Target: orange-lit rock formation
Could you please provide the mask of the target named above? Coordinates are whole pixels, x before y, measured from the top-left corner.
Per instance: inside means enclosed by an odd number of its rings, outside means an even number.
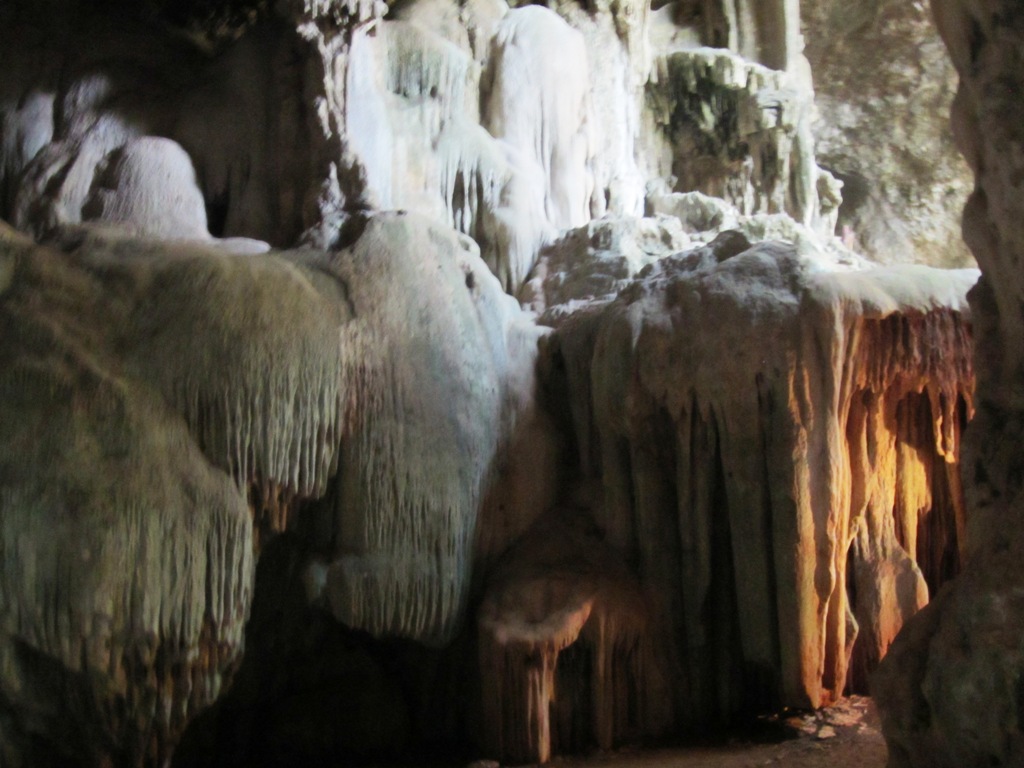
[[[484,727],[487,748],[511,762],[546,762],[555,753],[576,750],[594,742],[606,750],[638,735],[645,716],[640,709],[643,653],[642,643],[648,614],[637,580],[614,549],[606,544],[584,511],[559,510],[544,517],[509,550],[488,579],[488,593],[479,611],[481,677],[484,687]]]
[[[955,472],[962,428],[973,408],[973,379],[965,292],[976,275],[915,268],[827,269],[788,246],[767,243],[728,252],[717,243],[689,255],[663,259],[604,307],[578,312],[557,327],[552,352],[566,376],[582,476],[601,489],[593,514],[604,536],[638,575],[652,606],[646,631],[650,655],[639,690],[647,728],[700,728],[727,721],[746,707],[823,706],[841,694],[849,681],[860,688],[906,619],[927,602],[929,590],[956,573],[964,519],[961,491]]]
[[[961,79],[951,116],[957,143],[975,175],[975,187],[963,215],[964,235],[984,274],[970,297],[976,335],[977,416],[966,436],[963,462],[967,524],[963,573],[905,628],[879,672],[875,684],[892,768],[1015,765],[1024,763],[1024,725],[1021,718],[1022,684],[1021,629],[1024,618],[1022,595],[1024,553],[1021,454],[1022,434],[1022,314],[1022,204],[1019,192],[1024,142],[1019,94],[1024,86],[1024,17],[1018,2],[933,1],[937,22]]]

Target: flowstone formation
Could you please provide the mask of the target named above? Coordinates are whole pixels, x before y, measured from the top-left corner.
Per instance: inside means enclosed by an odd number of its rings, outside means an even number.
[[[795,0],[519,2],[500,0],[143,0],[11,2],[0,4],[0,455],[0,754],[3,765],[244,766],[389,759],[431,746],[515,761],[544,761],[557,753],[690,736],[783,706],[818,707],[865,683],[903,623],[961,568],[971,520],[958,479],[961,431],[974,412],[971,319],[963,296],[976,274],[909,266],[880,269],[835,238],[841,184],[815,160],[815,99]]]
[[[912,766],[1019,765],[1024,759],[1024,730],[1021,723],[1021,656],[1022,514],[1020,455],[1022,414],[1020,345],[1021,261],[1021,203],[1016,189],[1024,142],[1016,94],[1023,85],[1024,22],[1019,5],[1012,2],[983,3],[938,1],[933,4],[938,24],[961,79],[952,114],[958,144],[975,175],[976,185],[964,212],[964,235],[983,270],[983,277],[970,296],[977,337],[977,417],[968,434],[964,455],[964,483],[969,514],[963,574],[907,626],[878,674],[876,688],[892,768]]]
[[[331,493],[321,582],[326,607],[349,626],[434,642],[447,638],[465,606],[476,511],[504,425],[514,419],[508,369],[530,368],[506,349],[529,356],[536,326],[515,327],[518,310],[467,243],[416,218],[382,215],[369,221],[354,247],[331,254],[299,251],[254,259],[201,246],[180,247],[119,237],[57,252],[5,234],[3,245],[3,477],[3,727],[6,765],[45,764],[60,757],[89,763],[162,764],[191,718],[215,699],[239,661],[253,586],[254,524],[267,535],[283,529],[306,501]],[[380,296],[400,286],[420,300],[389,306]],[[416,243],[419,260],[390,259],[389,247],[407,252]]]
[[[0,582],[0,624],[3,704],[0,719],[0,755],[5,765],[46,765],[71,758],[85,764],[156,764],[167,757],[190,718],[217,698],[241,658],[243,631],[252,591],[252,525],[244,493],[204,456],[184,419],[167,404],[158,390],[120,372],[125,361],[114,350],[125,341],[119,326],[137,310],[130,298],[110,295],[118,271],[74,264],[74,259],[5,238],[2,247],[3,409],[0,418],[0,546],[4,567]]]
[[[500,689],[534,719],[522,725],[509,713],[496,746],[520,759],[541,760],[568,735],[609,748],[633,725],[633,737],[707,731],[757,709],[824,707],[850,686],[860,690],[902,626],[959,567],[965,513],[958,473],[961,430],[973,412],[973,379],[966,292],[977,276],[973,270],[950,273],[923,267],[882,268],[800,253],[795,245],[769,241],[753,245],[735,230],[703,247],[651,263],[615,298],[552,316],[558,327],[546,342],[547,370],[557,371],[573,425],[580,482],[602,539],[638,577],[641,598],[623,599],[593,579],[590,565],[552,567],[548,582],[539,578],[524,542],[509,554],[509,566],[532,574],[513,591],[530,623],[512,614],[500,621],[482,612],[481,629],[490,643],[505,646],[505,665],[485,665],[484,687]],[[582,721],[560,710],[559,699],[584,697],[588,689],[592,708]],[[498,575],[484,603],[509,604],[508,576]],[[582,249],[574,263],[604,269],[602,256]],[[533,667],[511,666],[525,656]],[[578,663],[580,654],[602,662]]]

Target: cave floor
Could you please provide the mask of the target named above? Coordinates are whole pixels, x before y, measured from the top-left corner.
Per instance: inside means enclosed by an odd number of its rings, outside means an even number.
[[[724,745],[716,746],[636,751],[622,751],[579,758],[556,759],[551,765],[558,768],[752,768],[764,766],[781,766],[795,768],[885,768],[887,754],[876,711],[870,698],[854,696],[842,700],[832,708],[821,712],[789,717],[766,730],[791,737],[774,743],[734,738]]]

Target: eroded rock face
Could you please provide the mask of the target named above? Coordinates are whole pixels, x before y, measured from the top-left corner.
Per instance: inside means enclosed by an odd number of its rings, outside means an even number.
[[[671,172],[677,179],[672,192],[697,191],[727,200],[744,214],[787,213],[799,223],[831,232],[838,195],[829,176],[815,165],[809,118],[814,96],[796,74],[766,68],[728,51],[701,49],[675,51],[658,60],[657,73],[648,89],[653,112],[671,147]]]
[[[972,259],[960,235],[960,212],[971,187],[970,171],[955,149],[947,115],[956,89],[956,73],[940,40],[927,3],[913,2],[852,3],[829,0],[802,3],[806,52],[813,71],[817,117],[813,126],[818,161],[844,182],[838,232],[864,253],[881,262],[912,261],[947,267],[969,265]]]
[[[933,3],[938,25],[962,80],[953,107],[953,125],[959,147],[975,174],[976,185],[964,213],[964,233],[985,275],[970,297],[978,340],[978,416],[967,436],[964,468],[965,494],[969,510],[965,572],[904,630],[880,670],[875,684],[892,766],[1017,765],[1024,757],[1020,712],[1021,646],[1020,564],[1024,547],[1020,537],[1022,473],[1019,468],[1021,429],[1020,303],[1024,292],[1020,279],[1021,207],[1015,180],[1024,143],[1016,94],[1022,86],[1021,56],[1024,51],[1024,21],[1017,3],[941,2]]]

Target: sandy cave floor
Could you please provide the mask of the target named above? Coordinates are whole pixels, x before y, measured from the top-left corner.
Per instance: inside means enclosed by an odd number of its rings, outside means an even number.
[[[819,712],[795,715],[779,723],[776,733],[791,736],[775,743],[753,742],[736,738],[721,746],[684,748],[644,751],[624,751],[581,758],[559,758],[551,763],[552,768],[756,768],[767,766],[783,766],[795,768],[885,768],[887,753],[876,710],[868,697],[854,696],[842,700],[832,708]]]

